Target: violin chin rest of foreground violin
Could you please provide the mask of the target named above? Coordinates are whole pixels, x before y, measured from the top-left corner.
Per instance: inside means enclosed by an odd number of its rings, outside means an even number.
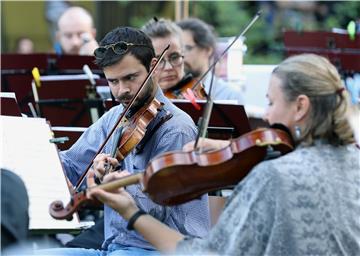
[[[145,171],[143,180],[144,190],[154,202],[163,205],[176,205],[187,202],[209,192],[230,186],[235,185],[245,177],[255,165],[262,161],[266,158],[270,151],[279,153],[277,155],[283,155],[293,150],[293,143],[291,138],[288,133],[282,130],[270,128],[263,128],[252,131],[232,140],[229,146],[219,150],[201,153],[200,154],[194,151],[188,152],[179,151],[166,153],[157,157],[152,160]]]

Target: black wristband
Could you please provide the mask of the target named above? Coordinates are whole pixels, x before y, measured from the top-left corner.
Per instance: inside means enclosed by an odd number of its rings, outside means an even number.
[[[140,209],[141,210],[139,210],[135,213],[133,215],[129,220],[127,225],[127,229],[130,230],[134,230],[134,224],[137,219],[142,215],[146,214],[146,212]]]

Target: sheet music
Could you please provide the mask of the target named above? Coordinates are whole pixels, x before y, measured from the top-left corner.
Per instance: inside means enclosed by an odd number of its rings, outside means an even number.
[[[56,146],[48,141],[52,138],[52,133],[45,119],[37,118],[28,118],[5,116],[0,116],[0,127],[2,143],[0,149],[0,164],[1,168],[9,169],[20,176],[24,182],[28,193],[30,205],[29,210],[30,222],[29,229],[76,229],[82,226],[74,215],[73,221],[60,220],[56,220],[51,217],[49,213],[49,204],[55,200],[61,200],[65,204],[69,202],[70,196]]]

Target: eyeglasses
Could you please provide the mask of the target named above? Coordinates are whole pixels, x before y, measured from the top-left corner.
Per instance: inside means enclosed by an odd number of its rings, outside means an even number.
[[[175,53],[170,54],[170,55],[167,59],[163,58],[160,62],[158,68],[160,69],[164,69],[166,65],[166,62],[169,62],[172,67],[176,67],[182,64],[184,56],[180,54],[175,52]]]
[[[105,55],[108,49],[111,48],[115,54],[119,55],[123,55],[124,54],[128,51],[130,47],[149,47],[147,48],[151,49],[151,47],[147,45],[142,44],[138,44],[128,43],[124,41],[120,41],[120,42],[99,47],[98,48],[94,50],[94,54],[95,58],[100,59],[104,58]]]

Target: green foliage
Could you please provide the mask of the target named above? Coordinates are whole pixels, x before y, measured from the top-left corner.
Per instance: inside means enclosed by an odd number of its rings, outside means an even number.
[[[245,26],[251,19],[260,7],[263,12],[261,17],[247,33],[245,42],[248,49],[243,62],[250,63],[276,64],[284,58],[282,30],[286,29],[291,30],[322,30],[329,31],[334,27],[346,28],[346,26],[350,20],[359,19],[360,11],[360,1],[330,1],[304,2],[304,6],[300,1],[281,8],[277,2],[247,1],[190,1],[190,16],[197,17],[212,25],[219,37],[233,36],[238,35]],[[306,4],[311,6],[310,9],[302,9]]]
[[[347,1],[345,2],[340,2],[334,3],[333,12],[334,12],[333,16],[329,16],[327,20],[325,22],[326,27],[330,28],[335,27],[340,27],[345,28],[348,23],[352,20],[360,19],[360,2],[358,1]]]
[[[251,6],[248,2],[230,1],[214,1],[212,2],[206,1],[192,3],[191,15],[199,18],[210,24],[214,27],[216,32],[219,37],[224,37],[235,36],[241,33],[254,16],[258,10],[257,6]],[[278,60],[282,58],[277,53],[269,53],[268,56],[264,56],[263,48],[272,45],[273,37],[272,30],[267,29],[265,21],[261,16],[247,32],[245,36],[245,42],[248,47],[248,51],[245,56],[244,61],[251,63],[273,64],[278,63]]]

